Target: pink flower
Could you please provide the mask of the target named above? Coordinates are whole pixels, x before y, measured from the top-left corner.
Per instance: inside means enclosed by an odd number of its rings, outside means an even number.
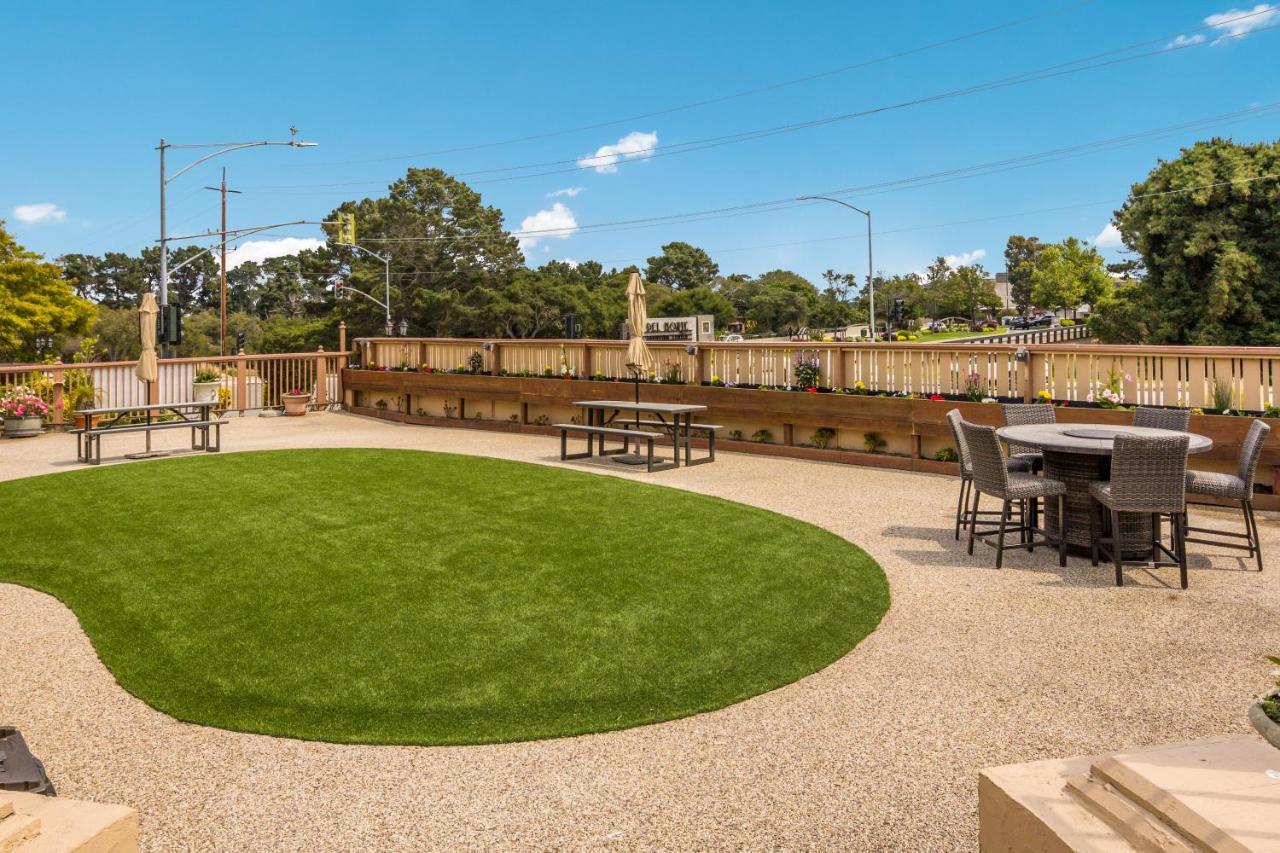
[[[1095,395],[1091,390],[1087,395],[1086,400],[1090,403],[1095,402]]]

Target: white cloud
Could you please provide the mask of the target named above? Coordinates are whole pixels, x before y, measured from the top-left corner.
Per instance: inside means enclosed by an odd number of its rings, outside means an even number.
[[[599,147],[594,155],[587,155],[579,158],[577,162],[581,168],[594,168],[597,173],[605,174],[617,172],[617,163],[622,159],[648,158],[658,144],[658,132],[644,132],[634,131],[619,139],[617,143]]]
[[[547,194],[547,198],[564,197],[575,197],[582,191],[583,187],[570,187],[556,190]]]
[[[1280,22],[1280,6],[1264,3],[1247,10],[1232,9],[1224,12],[1211,15],[1203,19],[1205,25],[1215,31],[1213,45],[1244,37],[1256,30]],[[1169,48],[1185,47],[1206,42],[1206,35],[1198,33],[1193,35],[1180,35],[1165,46]]]
[[[269,258],[296,254],[303,250],[318,248],[324,244],[320,239],[287,237],[274,240],[247,241],[229,249],[227,259],[228,270],[233,269],[247,262],[261,262]]]
[[[66,212],[53,203],[35,203],[37,204],[19,205],[13,208],[13,215],[18,221],[28,224],[38,224],[59,223],[65,221],[67,216]]]
[[[1095,246],[1099,248],[1113,248],[1123,245],[1122,237],[1118,229],[1114,223],[1109,223],[1099,234],[1094,237],[1092,241]]]
[[[1259,4],[1250,10],[1233,10],[1209,16],[1204,19],[1205,24],[1221,33],[1215,43],[1229,37],[1242,37],[1255,30],[1272,24],[1280,15],[1280,7],[1270,4]]]
[[[519,231],[513,233],[519,240],[521,249],[527,251],[537,245],[540,240],[551,239],[566,239],[579,229],[572,211],[561,202],[557,202],[549,209],[540,210],[522,220]]]
[[[946,261],[950,267],[955,268],[972,264],[986,257],[987,253],[985,249],[977,249],[970,252],[963,253],[958,255],[950,255],[944,256]]]

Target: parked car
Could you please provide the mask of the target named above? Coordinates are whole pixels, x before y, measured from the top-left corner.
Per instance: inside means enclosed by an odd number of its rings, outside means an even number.
[[[1029,328],[1030,321],[1026,317],[1020,316],[1010,317],[1005,327],[1011,330],[1021,330]]]
[[[744,341],[744,337],[740,334],[729,334],[722,338],[723,342],[731,342],[735,343]]]
[[[1045,314],[1036,318],[1029,323],[1029,327],[1039,328],[1042,327],[1051,327],[1054,322],[1054,317],[1050,314]]]

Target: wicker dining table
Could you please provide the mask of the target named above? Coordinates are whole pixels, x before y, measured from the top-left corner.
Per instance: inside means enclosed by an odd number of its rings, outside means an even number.
[[[997,435],[1009,444],[1040,449],[1044,459],[1044,476],[1064,482],[1067,487],[1065,536],[1069,548],[1078,554],[1091,551],[1090,514],[1093,510],[1089,487],[1092,482],[1108,480],[1115,437],[1120,434],[1146,436],[1189,435],[1189,454],[1203,453],[1211,449],[1214,443],[1207,436],[1155,428],[1081,423],[1059,423],[1007,426],[997,429]],[[1143,557],[1151,553],[1152,529],[1151,518],[1148,514],[1121,513],[1120,549],[1128,557]],[[1060,530],[1056,502],[1048,502],[1044,508],[1045,528],[1055,535]]]

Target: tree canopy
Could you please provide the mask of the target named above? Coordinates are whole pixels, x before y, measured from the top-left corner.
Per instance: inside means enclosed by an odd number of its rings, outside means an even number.
[[[1280,345],[1280,178],[1280,142],[1243,145],[1216,138],[1185,148],[1175,160],[1159,163],[1142,182],[1135,184],[1114,220],[1126,246],[1140,255],[1146,273],[1141,285],[1132,295],[1150,306],[1148,341],[1153,343],[1219,345]]]
[[[94,304],[76,294],[72,283],[63,277],[63,270],[58,265],[44,261],[43,256],[25,249],[8,233],[0,219],[0,351],[5,359],[16,361],[35,359],[37,337],[49,336],[57,347],[69,337],[86,333],[92,325],[96,312]]]

